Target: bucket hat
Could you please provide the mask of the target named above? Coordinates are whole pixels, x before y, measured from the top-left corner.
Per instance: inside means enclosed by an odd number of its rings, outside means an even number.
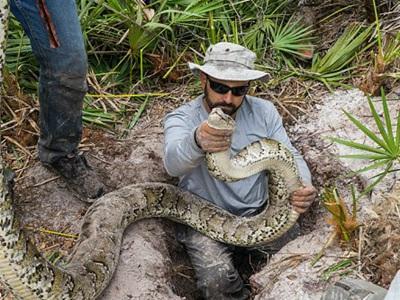
[[[248,81],[262,79],[270,74],[260,71],[254,69],[254,63],[256,59],[256,54],[250,50],[242,46],[236,44],[225,42],[221,42],[209,47],[206,52],[203,65],[199,65],[194,63],[188,63],[189,67],[193,73],[198,74],[200,71],[216,79],[231,81]]]

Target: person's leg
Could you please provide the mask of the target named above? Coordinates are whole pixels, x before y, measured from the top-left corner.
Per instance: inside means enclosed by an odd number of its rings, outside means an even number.
[[[50,1],[40,0],[36,1],[24,0],[11,0],[11,11],[21,23],[30,39],[33,51],[40,65],[39,97],[40,105],[40,117],[41,133],[39,141],[39,157],[42,162],[51,163],[62,157],[72,153],[76,150],[81,138],[82,130],[82,102],[87,89],[86,81],[87,67],[87,60],[80,26],[74,0],[56,0]]]
[[[197,279],[197,286],[202,291],[203,295],[206,299],[213,299],[217,300],[231,299],[233,300],[238,299],[243,300],[249,298],[250,292],[244,287],[243,282],[232,262],[231,256],[232,252],[230,248],[222,243],[213,240],[187,226],[181,225],[177,225],[177,240],[184,244],[196,273]]]
[[[27,0],[10,0],[11,10],[21,23],[31,42],[32,49],[40,65],[39,99],[40,103],[40,122],[41,132],[38,144],[39,157],[42,163],[52,167],[64,177],[73,188],[84,196],[90,198],[97,198],[103,191],[103,186],[87,164],[85,159],[77,154],[77,148],[81,138],[82,130],[82,108],[83,98],[87,90],[86,80],[87,66],[87,59],[81,30],[77,13],[76,5],[74,0],[39,0],[35,1]]]

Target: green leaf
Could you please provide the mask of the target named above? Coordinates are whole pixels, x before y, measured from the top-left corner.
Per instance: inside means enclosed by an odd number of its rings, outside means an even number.
[[[156,35],[156,31],[148,30],[150,29],[145,29],[144,26],[140,26],[135,23],[132,23],[129,29],[129,31],[128,35],[130,48],[132,49],[133,54],[138,55],[139,55],[140,48],[141,49],[147,46],[153,39]],[[157,25],[156,23],[153,29],[157,29]],[[152,26],[148,26],[146,27],[150,27]]]
[[[300,58],[307,58],[309,57],[305,54],[313,51],[313,47],[311,43],[313,39],[311,35],[313,32],[310,27],[304,27],[297,21],[293,21],[291,17],[287,23],[283,18],[279,25],[273,26],[269,26],[268,29],[270,36],[269,40],[272,48],[279,53],[284,54],[288,54],[293,55]]]
[[[378,177],[378,178],[369,185],[363,191],[360,195],[359,197],[360,197],[367,194],[372,191],[372,190],[377,184],[383,180],[383,178],[391,171],[389,171],[392,166],[392,163],[389,163],[386,167],[384,171],[373,177],[379,176]]]
[[[143,27],[152,30],[161,29],[165,29],[173,33],[173,31],[172,27],[165,24],[154,22],[150,22],[145,24],[144,23]]]
[[[384,127],[384,125],[381,119],[374,106],[370,97],[368,97],[368,103],[372,114],[376,124],[380,133],[383,138],[389,152],[392,152],[393,149],[392,149],[388,135]]]
[[[329,139],[337,143],[345,145],[350,147],[353,148],[365,151],[376,153],[384,155],[387,155],[387,152],[381,149],[379,149],[363,144],[358,143],[343,139],[332,137],[329,138]]]
[[[382,160],[384,161],[379,161],[374,163],[370,165],[359,169],[352,172],[350,173],[354,174],[358,174],[362,173],[375,169],[379,168],[388,164],[389,162],[390,164],[390,160]]]
[[[375,160],[390,159],[390,156],[386,155],[382,155],[366,154],[350,154],[348,155],[340,155],[341,158],[356,159],[371,160]]]
[[[357,51],[370,35],[372,30],[372,25],[364,29],[362,26],[349,26],[345,31],[328,51],[322,59],[317,53],[318,57],[312,61],[311,71],[317,74],[320,74],[320,76],[340,71],[347,67],[350,63],[357,56]],[[369,43],[364,50],[373,44]]]
[[[381,147],[387,151],[387,153],[390,153],[390,148],[386,145],[384,140],[380,139],[376,134],[365,126],[359,121],[355,118],[349,113],[343,110],[346,115],[352,122],[355,125],[369,138],[376,143]]]
[[[396,136],[396,143],[399,148],[400,146],[400,109],[397,116],[397,121]]]
[[[385,121],[387,129],[388,134],[390,141],[394,142],[393,131],[392,126],[391,119],[387,102],[387,100],[383,87],[381,87],[381,93],[382,103],[384,114]]]
[[[344,112],[349,119],[354,124],[369,138],[377,144],[381,148],[377,148],[348,140],[337,138],[329,138],[334,142],[367,152],[367,153],[344,155],[341,157],[357,159],[366,159],[373,162],[367,166],[353,172],[351,174],[356,174],[385,167],[384,171],[373,176],[372,178],[376,178],[363,192],[360,197],[370,192],[388,173],[395,172],[392,168],[395,160],[399,160],[400,156],[400,110],[397,114],[396,134],[394,138],[389,106],[383,90],[381,90],[382,103],[384,118],[384,122],[380,117],[370,97],[368,97],[368,101],[369,107],[377,127],[379,128],[380,137],[369,129],[349,113],[345,111]]]

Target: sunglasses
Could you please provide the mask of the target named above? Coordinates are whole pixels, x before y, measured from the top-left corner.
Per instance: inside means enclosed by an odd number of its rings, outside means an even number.
[[[234,87],[230,87],[221,83],[213,81],[208,76],[207,79],[208,80],[210,84],[210,88],[215,92],[221,94],[225,94],[231,91],[234,96],[244,96],[247,92],[249,88],[249,85],[240,86]]]

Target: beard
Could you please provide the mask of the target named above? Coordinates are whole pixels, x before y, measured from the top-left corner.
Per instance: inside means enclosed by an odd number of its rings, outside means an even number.
[[[205,100],[211,112],[212,109],[217,107],[222,109],[225,114],[232,116],[235,114],[239,107],[232,104],[228,104],[223,102],[224,101],[212,103],[211,100],[210,100],[207,89],[204,90]]]

